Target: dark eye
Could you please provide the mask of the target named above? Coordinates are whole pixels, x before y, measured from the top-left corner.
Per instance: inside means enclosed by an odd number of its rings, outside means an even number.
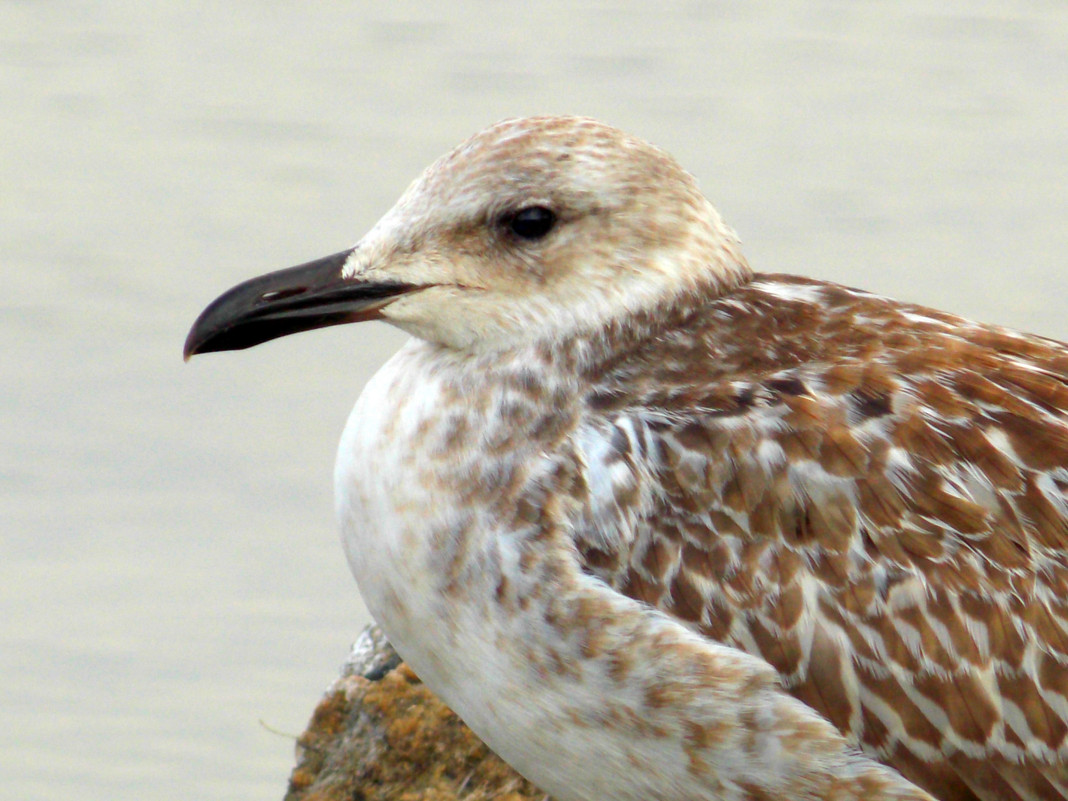
[[[520,238],[527,240],[537,240],[546,236],[556,223],[556,215],[548,208],[541,206],[532,206],[520,210],[507,219],[506,223],[510,231]]]

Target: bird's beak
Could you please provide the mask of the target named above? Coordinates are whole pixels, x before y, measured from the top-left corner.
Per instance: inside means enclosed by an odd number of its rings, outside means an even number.
[[[184,345],[184,359],[200,353],[248,348],[269,340],[305,330],[377,318],[380,310],[398,296],[423,287],[397,282],[377,282],[343,277],[342,270],[352,250],[348,250],[318,260],[251,279],[230,289],[207,306],[193,324]]]

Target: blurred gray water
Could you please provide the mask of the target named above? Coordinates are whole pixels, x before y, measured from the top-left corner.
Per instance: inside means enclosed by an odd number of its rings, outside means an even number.
[[[403,338],[377,323],[305,334],[248,351],[180,361],[184,333],[203,304],[240,279],[337,251],[358,239],[426,163],[467,135],[504,116],[566,111],[599,117],[659,143],[687,165],[741,235],[754,268],[823,277],[1068,340],[1068,6],[1058,2],[541,3],[508,9],[493,3],[204,4],[158,2],[9,2],[0,4],[0,359],[4,384],[0,406],[0,797],[26,799],[279,798],[291,763],[293,741],[270,731],[299,732],[365,616],[337,544],[332,515],[331,474],[336,437],[362,384]]]

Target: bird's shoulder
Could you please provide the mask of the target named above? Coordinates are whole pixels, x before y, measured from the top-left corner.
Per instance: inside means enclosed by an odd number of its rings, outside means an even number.
[[[996,564],[1009,567],[1034,548],[1061,551],[1068,542],[1068,345],[835,285],[792,276],[758,276],[750,284],[699,307],[679,325],[666,329],[609,363],[592,382],[575,436],[597,499],[611,493],[614,506],[660,504],[702,515],[715,505],[737,520],[754,539],[800,539],[827,549],[847,521],[854,532],[904,534],[916,525],[915,549],[923,551],[944,538],[968,538],[971,548],[983,552],[983,533],[993,528],[1016,546],[985,555]],[[803,516],[815,506],[829,512],[835,501],[850,506],[849,520],[824,526]],[[913,561],[900,552],[896,561]]]

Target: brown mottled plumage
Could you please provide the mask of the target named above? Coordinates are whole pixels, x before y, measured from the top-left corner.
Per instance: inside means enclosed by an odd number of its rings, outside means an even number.
[[[1068,513],[1068,349],[1058,343],[801,277],[755,275],[753,281],[695,311],[654,346],[623,354],[592,380],[589,400],[614,430],[607,460],[620,466],[620,509],[637,496],[647,496],[628,539],[602,535],[593,525],[575,533],[584,567],[623,593],[675,615],[709,637],[763,657],[778,670],[786,689],[828,718],[851,741],[943,799],[1048,799],[1068,796]]]
[[[190,331],[186,353],[245,347],[305,328],[379,317],[416,335],[366,386],[341,440],[336,478],[343,541],[365,600],[406,661],[507,761],[562,801],[734,799],[942,799],[946,801],[1051,801],[1068,798],[1068,346],[816,280],[751,273],[731,232],[682,168],[658,149],[602,124],[576,117],[506,121],[481,132],[430,167],[352,251],[248,282],[213,302]]]

